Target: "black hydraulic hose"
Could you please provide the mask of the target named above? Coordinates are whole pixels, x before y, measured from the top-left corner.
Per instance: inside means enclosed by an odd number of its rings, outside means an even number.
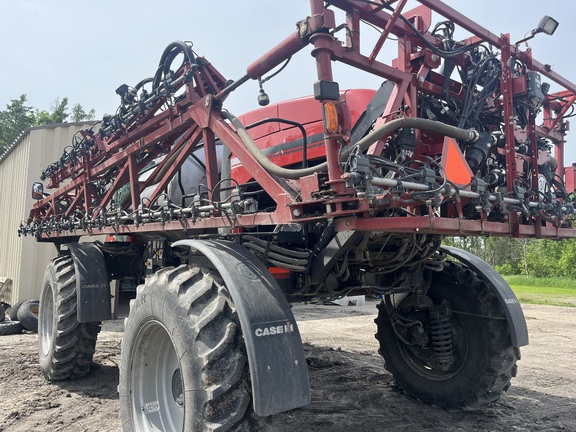
[[[396,119],[386,123],[371,132],[352,146],[342,152],[342,159],[344,160],[355,150],[365,151],[373,144],[385,136],[388,135],[401,128],[414,128],[433,132],[467,142],[474,142],[478,139],[479,135],[477,131],[458,128],[447,124],[428,119],[409,117],[405,117]],[[281,167],[272,162],[261,150],[252,139],[238,118],[225,110],[221,114],[223,118],[231,122],[232,125],[252,156],[258,161],[267,172],[276,176],[288,179],[295,179],[321,172],[327,171],[327,162],[305,169],[290,169]]]
[[[231,186],[231,183],[229,179],[231,175],[231,166],[230,155],[231,153],[229,149],[226,145],[222,145],[222,157],[221,172],[220,177],[222,182],[220,191],[222,200],[225,201],[228,199],[231,194],[230,190]]]
[[[146,78],[142,80],[137,84],[136,83],[135,89],[138,90],[139,90],[145,85],[153,82],[153,78]]]
[[[177,179],[179,188],[182,195],[181,204],[183,208],[184,206],[185,200],[184,196],[186,195],[184,187],[182,183],[182,170],[181,168],[178,170],[177,177],[178,175]]]
[[[243,242],[251,242],[260,246],[268,248],[270,250],[278,252],[286,256],[289,256],[295,258],[308,259],[311,253],[307,251],[298,251],[281,247],[270,243],[266,241],[250,235],[245,235],[241,237]]]
[[[222,117],[225,119],[230,121],[236,132],[254,158],[260,163],[265,170],[271,174],[284,178],[291,179],[298,179],[305,176],[311,175],[317,172],[320,172],[326,169],[327,164],[322,164],[314,167],[302,169],[289,169],[281,167],[272,162],[260,149],[252,139],[238,118],[226,111],[222,111]]]
[[[179,53],[183,53],[187,59],[191,64],[196,64],[195,56],[193,52],[189,43],[181,41],[174,41],[166,47],[161,57],[159,64],[159,66],[164,67],[164,71],[167,71],[171,63],[174,59]]]
[[[278,262],[282,262],[288,264],[294,265],[305,266],[309,263],[307,259],[299,259],[285,256],[271,251],[265,249],[267,248],[248,242],[246,242],[242,245],[247,248],[255,251],[261,254],[266,257],[269,257],[276,260]]]
[[[192,66],[196,62],[194,54],[190,46],[186,42],[178,41],[174,41],[167,46],[162,55],[160,60],[158,69],[154,77],[153,84],[153,90],[159,87],[162,75],[167,73],[170,65],[174,59],[179,53],[183,53]]]
[[[294,126],[299,128],[303,138],[302,151],[302,168],[308,168],[307,149],[307,135],[304,126],[300,123],[293,121],[281,118],[271,117],[256,122],[246,126],[245,127],[246,130],[253,128],[257,126],[271,122],[277,122],[286,124]]]

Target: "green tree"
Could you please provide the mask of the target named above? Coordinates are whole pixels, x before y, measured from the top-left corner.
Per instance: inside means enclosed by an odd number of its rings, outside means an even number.
[[[95,120],[95,111],[92,107],[87,113],[82,106],[78,103],[72,107],[71,118],[72,122],[91,121]]]
[[[449,246],[453,246],[462,249],[466,250],[483,259],[485,259],[486,254],[485,245],[485,238],[472,236],[470,237],[447,237],[443,239],[443,244]]]
[[[513,241],[520,247],[521,257],[522,270],[525,276],[530,276],[529,253],[530,247],[533,242],[529,239],[524,238],[513,239]]]
[[[506,274],[519,274],[524,273],[525,254],[523,253],[524,247],[524,242],[530,242],[526,239],[512,239],[505,237],[488,237],[486,240],[486,260],[489,264],[498,269],[506,269],[501,271]]]
[[[562,250],[560,259],[558,263],[558,266],[561,273],[560,276],[568,277],[572,278],[576,278],[576,243],[572,240],[565,240],[559,243],[562,243]]]
[[[17,99],[11,100],[10,104],[6,104],[6,110],[0,112],[0,154],[13,143],[20,133],[27,128],[32,126],[35,124],[35,120],[33,112],[33,108],[27,105],[27,96],[23,94]]]
[[[527,248],[531,241],[527,239],[512,239],[504,237],[473,237],[446,237],[443,241],[443,245],[454,246],[466,250],[483,259],[502,273],[507,274],[528,274],[527,259]]]
[[[51,108],[51,112],[44,110],[36,110],[35,115],[35,125],[39,126],[41,125],[58,124],[65,123],[69,115],[67,111],[68,111],[68,98],[64,97],[61,101],[59,97],[52,103]]]
[[[538,240],[530,243],[526,249],[526,257],[530,275],[538,277],[545,277],[564,276],[560,267],[564,247],[569,242],[561,242],[550,240]]]
[[[23,94],[17,99],[11,100],[10,104],[6,104],[6,109],[0,112],[0,155],[9,147],[24,130],[30,127],[35,126],[64,123],[70,120],[74,122],[85,121],[90,121],[95,119],[95,110],[93,109],[86,111],[81,104],[75,104],[69,113],[69,99],[65,97],[61,99],[57,98],[51,105],[50,110],[45,110],[35,109],[27,105],[27,95]]]

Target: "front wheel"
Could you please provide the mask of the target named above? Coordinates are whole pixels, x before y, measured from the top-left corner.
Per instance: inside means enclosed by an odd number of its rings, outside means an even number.
[[[509,387],[511,378],[516,375],[516,362],[519,358],[519,350],[512,345],[508,325],[497,299],[486,284],[472,271],[454,262],[446,262],[444,271],[433,274],[432,282],[427,294],[428,302],[426,306],[411,293],[395,303],[389,298],[379,306],[379,314],[376,320],[378,330],[376,337],[380,343],[380,354],[385,358],[385,366],[392,374],[397,384],[407,393],[419,399],[444,408],[472,410],[483,408],[498,399]]]
[[[254,430],[249,424],[252,420],[251,395],[247,357],[236,309],[222,280],[215,271],[204,268],[183,266],[160,270],[150,278],[133,303],[126,323],[122,346],[120,385],[121,413],[124,431],[224,431],[241,429]]]
[[[77,291],[75,270],[72,257],[64,256],[52,260],[48,266],[44,278],[40,301],[40,308],[38,316],[39,350],[39,363],[45,378],[51,381],[80,378],[89,372],[101,323],[79,323],[77,316]]]

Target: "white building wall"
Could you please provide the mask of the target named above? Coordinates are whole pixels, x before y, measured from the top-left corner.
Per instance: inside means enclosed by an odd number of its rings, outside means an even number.
[[[64,148],[72,143],[72,137],[79,130],[87,127],[89,123],[82,123],[55,125],[28,129],[2,158],[0,162],[0,277],[8,277],[13,280],[12,291],[4,300],[11,304],[28,299],[38,299],[46,267],[51,259],[56,256],[56,249],[52,243],[39,243],[32,237],[18,237],[17,231],[21,221],[26,219],[35,201],[31,197],[31,186],[34,181],[40,181],[40,174],[43,169],[61,157]]]

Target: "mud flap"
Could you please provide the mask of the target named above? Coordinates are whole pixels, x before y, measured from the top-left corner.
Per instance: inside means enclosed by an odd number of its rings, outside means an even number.
[[[512,344],[517,347],[528,345],[528,334],[526,322],[520,303],[511,288],[498,272],[487,263],[473,254],[464,250],[454,247],[442,246],[441,249],[461,262],[476,272],[479,277],[486,282],[498,299],[509,325]]]
[[[100,249],[94,243],[68,243],[67,246],[71,253],[74,263],[77,285],[77,318],[79,323],[97,322],[111,319],[111,299],[109,281],[104,257]]]
[[[310,404],[310,392],[307,366],[300,334],[289,304],[277,283],[263,263],[244,247],[230,241],[194,240],[181,240],[172,244],[173,247],[188,247],[201,253],[208,259],[220,274],[226,285],[237,308],[246,346],[251,376],[254,411],[260,416],[266,416]]]

